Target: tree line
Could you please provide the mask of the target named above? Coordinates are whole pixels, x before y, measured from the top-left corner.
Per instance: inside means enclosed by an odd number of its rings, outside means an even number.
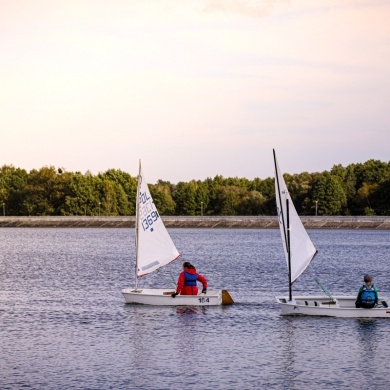
[[[69,172],[62,168],[44,167],[38,170],[34,169],[29,172],[11,165],[5,165],[0,168],[0,206],[5,216],[120,216],[134,215],[137,189],[137,178],[120,170],[111,169],[96,175],[91,173]],[[335,164],[331,170],[318,173],[283,174],[298,214],[326,216],[339,215],[371,215],[390,216],[390,162],[382,162],[378,160],[369,160],[364,163],[351,164],[346,167]],[[253,215],[276,215],[274,178],[248,180],[244,178],[225,178],[220,175],[203,181],[195,180],[175,184],[160,179],[156,184],[149,184],[150,191],[160,215],[216,216]]]

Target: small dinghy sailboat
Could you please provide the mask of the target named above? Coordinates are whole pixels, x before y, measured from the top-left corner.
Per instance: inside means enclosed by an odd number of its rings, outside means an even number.
[[[291,199],[284,179],[277,162],[275,150],[273,150],[275,169],[275,188],[277,211],[282,241],[288,268],[289,282],[289,296],[280,296],[276,297],[282,315],[305,315],[360,318],[383,317],[390,317],[390,309],[386,300],[381,300],[374,308],[368,309],[355,307],[356,296],[333,296],[317,281],[327,296],[292,296],[292,285],[296,280],[305,270],[317,253],[317,251],[312,242],[298,215]]]
[[[208,289],[206,294],[202,293],[198,295],[178,295],[174,298],[170,295],[175,292],[175,289],[143,289],[138,288],[138,278],[146,275],[172,262],[180,257],[180,255],[167,230],[157,210],[152,198],[145,178],[141,169],[141,160],[139,163],[139,171],[136,204],[136,222],[135,226],[136,236],[136,255],[135,278],[135,288],[127,288],[122,290],[126,303],[153,305],[163,305],[184,306],[191,305],[204,306],[228,304],[234,303],[227,290],[216,290]]]

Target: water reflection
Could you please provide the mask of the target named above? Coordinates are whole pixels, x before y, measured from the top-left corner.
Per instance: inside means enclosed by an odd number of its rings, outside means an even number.
[[[127,325],[125,330],[128,337],[125,343],[127,352],[123,358],[126,360],[127,374],[130,379],[131,376],[131,384],[128,388],[150,389],[154,388],[158,376],[161,376],[166,371],[165,364],[169,364],[170,340],[173,331],[169,318],[172,313],[170,308],[139,305],[123,305],[126,313]]]
[[[284,387],[288,389],[295,389],[295,381],[297,377],[297,370],[296,366],[297,356],[297,346],[303,341],[298,340],[298,336],[297,329],[299,323],[299,319],[295,318],[287,317],[282,319],[284,322],[284,332],[280,334],[283,340],[281,344],[285,347],[283,349],[282,362],[282,368],[281,368],[284,373],[285,378],[284,381]]]
[[[372,318],[365,319],[357,319],[355,322],[357,341],[357,351],[356,362],[361,375],[360,382],[366,381],[371,387],[382,388],[388,388],[388,385],[384,379],[384,373],[388,372],[389,364],[387,359],[383,359],[383,354],[384,338],[387,333],[387,320]]]
[[[204,306],[199,307],[193,306],[180,306],[176,308],[176,313],[180,315],[193,314],[205,314],[206,312],[206,307]]]
[[[201,348],[197,347],[201,344],[199,343],[195,347],[194,345],[194,340],[200,341],[201,335],[199,331],[200,326],[203,321],[202,317],[206,314],[208,308],[204,307],[186,306],[176,307],[176,312],[178,320],[176,331],[175,339],[177,340],[177,346],[178,352],[182,359],[186,359],[189,354],[196,353],[202,353]],[[193,346],[191,349],[191,352],[189,352],[189,346]]]
[[[377,331],[378,327],[378,319],[374,318],[368,318],[364,319],[357,319],[356,322],[357,333],[360,344],[362,355],[365,360],[374,356],[377,347],[378,339]]]
[[[128,347],[129,351],[130,364],[136,366],[143,363],[144,360],[147,360],[147,356],[145,356],[145,346],[150,335],[149,329],[150,324],[145,312],[141,307],[133,306],[125,306],[125,309],[129,311],[129,313],[131,309],[131,313],[128,318],[129,322],[128,327],[129,343]]]

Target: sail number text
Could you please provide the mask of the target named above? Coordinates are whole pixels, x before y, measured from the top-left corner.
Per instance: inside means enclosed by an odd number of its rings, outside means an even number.
[[[140,203],[139,212],[139,217],[142,224],[142,227],[144,231],[150,228],[153,224],[153,223],[157,221],[159,217],[159,215],[152,201],[150,196],[145,192],[141,192],[139,195],[139,205]]]

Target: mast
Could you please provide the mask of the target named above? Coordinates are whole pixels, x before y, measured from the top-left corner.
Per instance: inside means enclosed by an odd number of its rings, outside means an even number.
[[[136,252],[135,273],[135,290],[137,290],[138,284],[138,274],[137,272],[138,268],[139,246],[138,247],[139,239],[139,203],[140,205],[139,196],[142,179],[141,174],[141,158],[139,161],[139,167],[138,184],[137,188],[136,207],[136,211],[135,232],[135,242]]]
[[[277,210],[278,215],[278,218],[281,217],[285,239],[286,244],[287,242],[286,231],[286,227],[284,219],[283,206],[283,202],[282,202],[280,186],[279,179],[279,175],[278,166],[276,158],[275,150],[273,149],[274,162],[275,168],[275,179],[277,184],[277,188],[278,190],[276,196],[278,196],[279,200],[280,210]]]
[[[277,193],[274,195],[277,196],[279,200],[280,210],[277,210],[279,220],[281,217],[281,222],[283,227],[284,241],[286,246],[286,250],[288,255],[288,267],[289,289],[289,300],[292,301],[292,275],[291,264],[290,241],[290,230],[289,211],[289,207],[288,198],[286,198],[286,209],[287,221],[285,221],[283,209],[283,204],[279,180],[279,173],[275,150],[273,149],[274,162],[275,168],[275,178],[277,186]]]
[[[287,242],[288,262],[288,267],[289,287],[289,301],[292,301],[292,282],[291,269],[291,265],[290,236],[290,231],[289,204],[289,200],[287,197],[286,202],[287,224]]]

